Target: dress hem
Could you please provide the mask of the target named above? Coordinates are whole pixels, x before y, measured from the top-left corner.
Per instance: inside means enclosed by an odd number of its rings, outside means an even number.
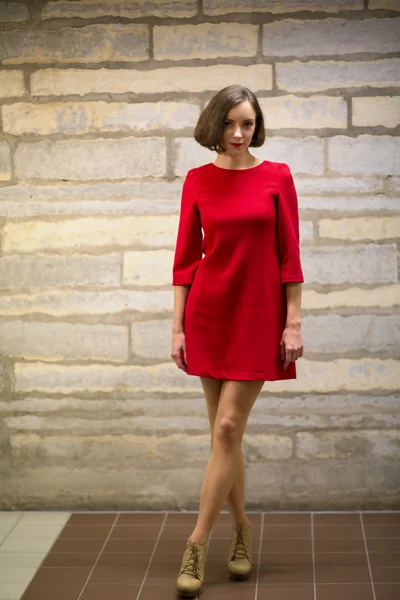
[[[273,377],[261,374],[248,374],[250,373],[242,374],[236,374],[232,376],[222,373],[212,373],[199,369],[195,369],[190,371],[186,371],[186,374],[190,376],[194,376],[210,378],[222,380],[228,380],[235,381],[233,380],[244,381],[282,381],[294,379],[298,379],[296,373],[293,375],[289,375],[286,377]]]

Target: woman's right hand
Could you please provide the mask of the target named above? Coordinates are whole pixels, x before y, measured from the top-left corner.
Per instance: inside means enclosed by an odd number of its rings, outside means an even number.
[[[183,332],[181,333],[172,333],[172,349],[171,356],[174,360],[178,368],[183,370],[183,371],[187,372],[186,353],[186,349],[185,336]]]

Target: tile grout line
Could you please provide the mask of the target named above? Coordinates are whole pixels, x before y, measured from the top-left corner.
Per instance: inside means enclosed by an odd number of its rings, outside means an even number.
[[[105,541],[102,547],[92,568],[80,593],[77,599],[77,600],[81,600],[80,599],[86,587],[95,568],[104,549],[116,525],[119,516],[118,512],[115,517],[114,523],[113,523]]]
[[[371,583],[373,598],[373,600],[376,600],[376,597],[374,583],[372,573],[369,556],[368,549],[365,532],[363,518],[362,512],[360,511],[359,513],[361,524],[363,534],[365,550],[366,555],[367,559],[368,567]]]
[[[315,513],[311,512],[311,532],[312,552],[313,574],[313,584],[314,596],[314,600],[317,600],[316,584],[316,580],[315,559],[315,554],[314,533],[314,514]]]
[[[264,523],[264,513],[265,515],[264,511],[261,516],[260,540],[259,543],[258,561],[257,572],[256,584],[255,595],[255,600],[258,600],[259,577],[260,572],[261,560],[261,554],[263,537]]]
[[[168,516],[168,511],[166,511],[165,514],[164,519],[161,525],[160,529],[154,548],[150,558],[148,566],[144,575],[143,578],[142,582],[137,595],[136,600],[139,600],[140,596],[141,593],[144,586],[145,582],[147,576],[153,559],[164,527]]]

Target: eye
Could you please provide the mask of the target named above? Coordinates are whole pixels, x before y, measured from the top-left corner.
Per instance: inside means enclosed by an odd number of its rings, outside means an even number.
[[[252,122],[248,122],[244,124],[247,126],[251,126],[254,124]]]
[[[230,125],[230,122],[226,121],[224,123],[225,127],[226,126]]]

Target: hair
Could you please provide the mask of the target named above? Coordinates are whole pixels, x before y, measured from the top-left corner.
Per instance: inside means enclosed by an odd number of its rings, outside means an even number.
[[[226,151],[221,142],[224,131],[224,122],[230,109],[235,106],[245,101],[249,101],[255,112],[255,130],[250,145],[252,147],[259,147],[263,145],[266,136],[265,131],[265,127],[263,114],[255,94],[248,89],[238,84],[234,84],[226,87],[213,96],[202,112],[199,118],[194,131],[194,139],[201,145],[220,154]]]

